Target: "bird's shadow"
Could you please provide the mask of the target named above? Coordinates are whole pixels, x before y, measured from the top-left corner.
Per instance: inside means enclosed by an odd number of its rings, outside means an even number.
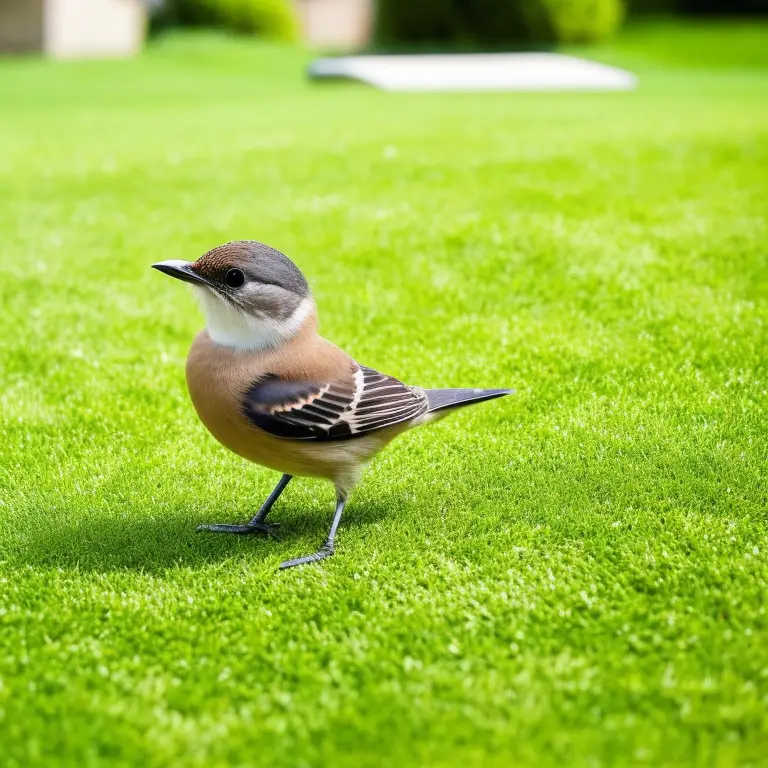
[[[122,509],[119,514],[101,514],[75,519],[57,518],[33,525],[24,530],[12,531],[0,556],[8,564],[46,569],[73,569],[92,572],[129,571],[159,573],[171,568],[198,568],[235,559],[244,559],[276,567],[283,560],[314,551],[323,542],[331,523],[334,508],[316,503],[310,509],[276,508],[269,519],[282,524],[276,536],[217,534],[196,531],[196,526],[202,523],[246,521],[226,518],[227,514],[196,510],[194,517],[188,509],[178,508],[160,516],[149,514],[143,509]],[[386,516],[386,507],[368,501],[363,505],[350,504],[344,515],[342,526],[346,529],[373,525]]]

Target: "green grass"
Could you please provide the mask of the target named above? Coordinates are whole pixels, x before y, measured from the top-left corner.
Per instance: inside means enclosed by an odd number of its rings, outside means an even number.
[[[395,766],[755,766],[768,764],[768,488],[768,52],[765,27],[638,28],[592,55],[636,69],[641,85],[635,93],[548,95],[394,95],[348,84],[308,84],[303,52],[206,36],[163,38],[136,61],[103,63],[0,62],[0,426],[0,765],[7,766]],[[277,478],[225,452],[199,425],[184,389],[184,357],[201,320],[187,290],[148,268],[159,258],[193,258],[219,242],[257,238],[285,250],[305,270],[316,292],[323,332],[361,361],[421,386],[515,386],[519,395],[478,407],[399,439],[368,471],[341,525],[337,556],[319,566],[276,573],[279,561],[311,551],[325,536],[334,500],[331,487],[310,479],[293,483],[272,513],[285,534],[280,542],[195,535],[197,523],[247,520]]]

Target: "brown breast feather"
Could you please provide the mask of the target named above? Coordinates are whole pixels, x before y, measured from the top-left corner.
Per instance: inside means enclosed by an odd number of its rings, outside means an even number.
[[[357,365],[347,354],[318,335],[313,327],[308,327],[280,349],[265,351],[238,350],[213,343],[205,330],[201,331],[194,341],[187,360],[187,379],[190,395],[200,419],[216,439],[229,449],[249,460],[288,474],[323,477],[348,488],[355,484],[363,465],[393,437],[408,428],[407,424],[398,425],[355,440],[332,443],[322,443],[288,440],[270,435],[251,424],[243,414],[242,399],[245,392],[256,382],[271,374],[287,380],[324,382],[340,379],[353,379]]]

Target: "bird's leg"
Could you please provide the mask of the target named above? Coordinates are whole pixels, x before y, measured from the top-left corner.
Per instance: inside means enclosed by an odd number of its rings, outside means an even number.
[[[206,531],[218,533],[231,533],[243,535],[262,533],[263,534],[274,534],[280,524],[267,524],[265,519],[275,502],[293,477],[290,475],[284,474],[257,513],[247,525],[233,525],[223,524],[201,525],[197,527],[196,531]]]
[[[324,543],[318,551],[312,554],[283,562],[279,567],[285,569],[300,565],[311,563],[324,559],[334,554],[334,541],[336,533],[347,499],[347,493],[338,490],[335,513],[329,533]]]

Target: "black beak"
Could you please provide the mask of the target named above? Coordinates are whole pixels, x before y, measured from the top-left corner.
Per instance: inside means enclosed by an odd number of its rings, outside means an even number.
[[[195,272],[192,268],[192,263],[181,260],[167,260],[150,265],[154,268],[170,276],[189,283],[206,285],[210,285],[206,279]]]

